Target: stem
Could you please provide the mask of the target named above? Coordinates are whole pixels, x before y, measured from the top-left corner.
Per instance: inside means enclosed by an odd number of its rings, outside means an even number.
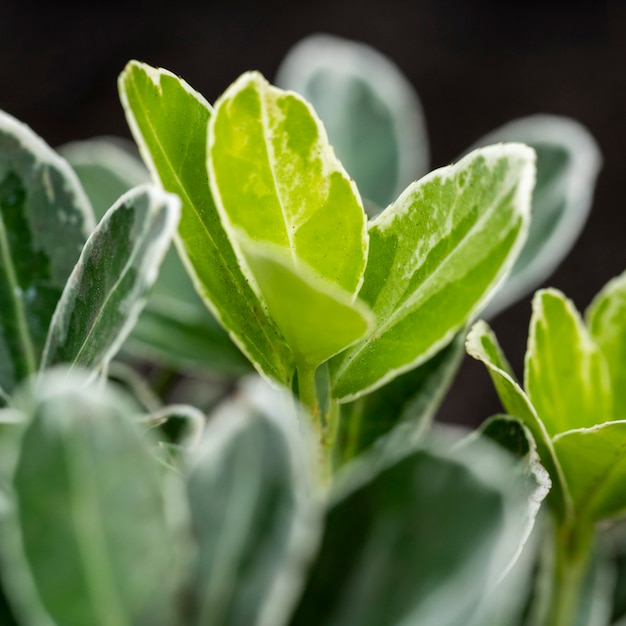
[[[589,562],[593,536],[593,524],[579,523],[578,525],[556,526],[553,539],[554,560],[551,573],[552,585],[548,609],[545,622],[545,626],[570,626],[575,623],[575,619]]]

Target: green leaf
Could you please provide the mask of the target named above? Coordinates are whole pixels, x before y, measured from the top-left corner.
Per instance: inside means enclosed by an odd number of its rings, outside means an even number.
[[[78,258],[83,245],[94,224],[92,209],[74,173],[69,165],[27,127],[7,114],[0,112],[0,387],[7,393],[11,393],[18,382],[37,371],[51,318],[66,281]]]
[[[613,395],[613,419],[626,419],[626,272],[610,281],[595,298],[587,310],[585,316],[590,333],[594,340],[601,350],[608,367]]]
[[[298,92],[311,102],[326,126],[330,140],[339,158],[356,182],[363,196],[382,208],[392,202],[410,182],[426,174],[428,170],[428,142],[421,104],[413,88],[395,64],[379,52],[367,45],[325,34],[317,34],[304,38],[288,52],[277,73],[277,85]]]
[[[99,138],[71,142],[60,147],[58,151],[70,164],[77,175],[91,203],[98,221],[103,217],[106,212],[121,196],[132,188],[150,182],[149,173],[139,157],[133,154],[134,145],[129,140],[129,146],[121,138],[101,137]]]
[[[182,216],[179,226],[180,244],[178,248],[200,294],[213,313],[230,333],[231,337],[263,375],[289,385],[294,369],[292,357],[273,321],[268,317],[262,304],[242,273],[236,255],[220,221],[209,186],[206,168],[207,152],[206,140],[211,109],[207,102],[186,83],[169,72],[136,62],[129,62],[119,79],[120,94],[129,125],[153,176],[168,191],[179,194],[182,202]]]
[[[474,324],[467,337],[466,348],[469,355],[485,364],[497,393],[507,413],[522,420],[533,436],[541,462],[547,470],[552,481],[552,489],[548,498],[561,519],[568,519],[571,515],[571,499],[561,466],[556,456],[551,438],[529,399],[517,382],[513,373],[503,354],[495,336],[487,323],[482,320]]]
[[[534,177],[534,153],[527,147],[515,144],[504,144],[475,151],[455,165],[436,170],[408,188],[397,201],[370,224],[370,252],[363,286],[358,296],[373,309],[377,323],[372,335],[336,357],[330,364],[334,396],[342,402],[349,401],[384,384],[396,376],[421,364],[444,347],[483,305],[510,268],[525,238],[530,213],[530,198]]]
[[[160,264],[169,246],[180,215],[180,203],[177,197],[147,185],[126,193],[108,212],[87,241],[79,260],[67,283],[52,320],[42,360],[42,370],[60,362],[95,370],[107,364],[120,348],[133,326],[143,306],[147,292],[156,279]]]
[[[334,283],[321,278],[303,263],[296,268],[289,260],[285,260],[281,250],[247,241],[244,245],[256,282],[259,287],[271,316],[275,321],[292,350],[297,362],[311,366],[317,366],[367,334],[375,323],[368,308]]]
[[[577,513],[582,517],[595,521],[618,515],[626,509],[626,494],[623,489],[626,478],[626,421],[604,423],[590,428],[577,429],[559,434],[554,439],[555,450],[566,477]]]
[[[556,289],[539,290],[533,299],[533,312],[530,325],[528,344],[525,360],[525,388],[531,401],[551,436],[569,430],[588,427],[610,420],[613,414],[612,397],[608,368],[603,356],[591,337],[572,302]]]
[[[290,623],[299,626],[319,625],[330,626],[399,626],[407,623],[425,626],[460,626],[466,624],[493,578],[490,564],[501,538],[505,501],[504,484],[499,482],[510,467],[497,451],[483,441],[482,445],[466,452],[467,456],[424,449],[406,451],[383,463],[357,462],[350,466],[331,501],[318,558],[313,564],[304,593]]]
[[[318,531],[314,504],[309,494],[310,486],[305,483],[303,450],[293,415],[284,414],[285,408],[275,407],[271,415],[251,403],[259,394],[244,393],[241,401],[224,406],[209,422],[203,439],[192,457],[188,481],[189,500],[198,556],[192,591],[193,624],[217,626],[254,625],[276,626],[283,623],[293,598],[301,586],[306,562],[315,546]]]
[[[570,250],[581,232],[590,211],[595,183],[601,164],[601,156],[597,143],[586,128],[574,120],[565,117],[550,115],[534,115],[512,121],[486,135],[477,142],[474,147],[505,141],[526,143],[535,150],[537,155],[537,180],[532,199],[532,218],[526,243],[509,276],[487,307],[483,315],[493,316],[533,290],[552,273]]]
[[[463,355],[465,332],[460,332],[451,343],[436,355],[417,368],[399,376],[384,386],[352,402],[341,405],[341,418],[335,453],[338,464],[345,464],[386,436],[416,436],[426,431],[452,382],[460,364]]]
[[[32,420],[25,433],[14,481],[25,554],[42,601],[50,615],[57,623],[67,626],[138,624],[169,624],[174,606],[174,585],[177,581],[177,552],[166,521],[162,478],[145,442],[140,437],[130,417],[136,409],[108,389],[85,386],[85,378],[63,372],[42,378],[32,409]]]

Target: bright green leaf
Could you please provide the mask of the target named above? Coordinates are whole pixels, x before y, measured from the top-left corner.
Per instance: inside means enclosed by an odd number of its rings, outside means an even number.
[[[83,245],[94,224],[92,210],[76,176],[69,165],[27,127],[10,116],[0,112],[0,387],[10,394],[18,382],[37,371],[51,318],[66,281],[78,258]]]
[[[527,144],[535,150],[537,155],[537,180],[532,199],[532,218],[526,243],[509,276],[482,315],[491,316],[523,297],[550,275],[570,250],[582,230],[590,210],[595,183],[601,164],[601,156],[597,143],[585,127],[570,118],[551,115],[534,115],[512,121],[486,135],[477,142],[474,147],[505,141],[513,141]]]
[[[415,436],[426,431],[452,382],[460,364],[464,346],[464,332],[457,335],[452,343],[419,367],[396,378],[382,387],[352,402],[341,405],[341,418],[335,454],[339,463],[344,464],[373,445],[383,437],[396,435],[400,437]]]
[[[508,476],[509,464],[491,445],[481,441],[464,455],[420,449],[407,450],[382,463],[357,462],[348,468],[331,501],[318,558],[313,564],[304,593],[290,623],[294,626],[370,626],[416,624],[423,626],[465,626],[493,579],[492,560],[502,537],[505,501],[503,477]]]
[[[613,412],[609,373],[604,357],[589,334],[572,302],[556,289],[538,291],[533,299],[533,312],[530,325],[528,344],[525,360],[525,388],[530,399],[551,437],[567,430],[590,427],[612,419]]]
[[[428,143],[421,105],[415,91],[396,65],[378,51],[366,45],[334,36],[316,34],[301,40],[288,52],[277,73],[276,83],[286,89],[293,89],[310,101],[325,124],[335,152],[357,184],[364,197],[383,208],[393,201],[410,182],[426,174],[428,170]]]
[[[436,170],[411,186],[370,225],[370,252],[363,286],[359,295],[372,309],[377,319],[376,327],[370,336],[336,357],[331,364],[334,396],[341,401],[348,401],[384,384],[396,376],[421,364],[445,346],[485,302],[509,269],[523,243],[528,225],[531,193],[534,180],[534,153],[527,147],[515,144],[504,144],[475,151],[455,165]]]
[[[610,281],[593,300],[585,315],[590,333],[604,355],[608,366],[613,394],[614,408],[614,419],[626,419],[626,272]]]
[[[626,421],[604,423],[590,428],[573,430],[557,435],[554,439],[554,445],[557,456],[566,476],[576,511],[580,516],[595,521],[618,515],[626,510],[626,494],[624,487],[626,480]]]
[[[204,98],[183,81],[169,72],[131,61],[119,78],[120,94],[129,125],[143,157],[156,180],[168,191],[179,194],[182,202],[182,215],[179,227],[181,243],[178,247],[193,278],[194,285],[214,314],[228,330],[236,344],[240,347],[261,373],[272,379],[289,384],[293,371],[292,357],[274,323],[267,315],[261,302],[246,280],[217,212],[209,186],[206,168],[207,154],[207,133],[211,109]]]
[[[42,370],[60,362],[87,368],[97,369],[110,362],[131,330],[144,304],[147,292],[157,278],[159,266],[169,246],[180,216],[180,203],[178,198],[150,186],[143,186],[128,192],[107,213],[87,241],[77,264],[68,281],[54,314],[42,360]]]
[[[65,626],[144,624],[170,624],[175,599],[173,584],[177,582],[176,551],[166,520],[162,477],[145,441],[141,439],[131,417],[135,408],[109,390],[86,386],[83,378],[62,373],[43,378],[32,408],[32,420],[25,433],[14,481],[25,554],[42,601],[53,620]]]
[[[227,405],[209,422],[203,439],[193,454],[189,471],[188,490],[194,533],[198,546],[191,601],[194,618],[190,623],[200,626],[250,626],[254,625],[275,626],[282,624],[295,594],[299,591],[304,573],[304,563],[316,545],[317,523],[303,469],[306,465],[298,439],[302,434],[295,423],[287,423],[295,417],[285,414],[283,408],[269,414],[250,404],[245,392],[241,401]]]
[[[472,328],[467,338],[466,348],[469,355],[482,362],[486,366],[500,400],[507,413],[522,420],[533,436],[539,456],[552,481],[552,490],[548,497],[562,520],[571,516],[571,500],[561,466],[556,456],[552,442],[544,425],[527,396],[516,381],[511,369],[504,356],[494,334],[484,321],[479,321]]]

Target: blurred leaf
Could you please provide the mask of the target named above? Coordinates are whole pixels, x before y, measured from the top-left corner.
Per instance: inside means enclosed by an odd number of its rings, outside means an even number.
[[[385,385],[351,403],[347,403],[341,406],[341,417],[336,454],[338,464],[343,465],[373,445],[383,437],[392,434],[399,428],[398,436],[416,436],[426,431],[451,384],[461,362],[464,350],[465,332],[460,332],[451,343],[433,357],[417,368],[399,376]]]
[[[507,413],[522,420],[533,436],[539,456],[552,481],[552,489],[548,497],[553,505],[558,516],[563,520],[570,518],[572,503],[563,472],[555,453],[552,441],[545,427],[527,396],[517,382],[503,354],[495,336],[487,323],[481,320],[472,327],[466,341],[466,348],[469,355],[485,364],[501,402]]]
[[[527,147],[511,144],[489,147],[472,153],[457,164],[433,172],[409,187],[398,200],[370,224],[370,249],[363,287],[358,295],[373,309],[377,323],[371,336],[335,357],[330,365],[334,396],[342,402],[351,401],[426,361],[450,341],[481,307],[510,267],[525,238],[530,210],[530,196],[534,179],[534,155]]]
[[[324,123],[335,152],[357,184],[363,196],[383,208],[393,201],[411,181],[418,179],[428,172],[428,142],[421,104],[411,85],[396,65],[378,51],[366,45],[326,34],[316,34],[301,40],[288,52],[278,71],[276,81],[279,86],[301,93],[314,107]]]
[[[573,429],[590,427],[612,419],[613,411],[609,372],[604,357],[594,342],[574,306],[561,292],[551,289],[538,291],[533,298],[533,313],[531,319],[525,362],[525,388],[532,403],[551,436]]]
[[[406,450],[383,463],[356,462],[345,473],[331,502],[318,558],[313,564],[304,593],[290,623],[294,625],[367,626],[418,624],[422,626],[465,626],[493,578],[493,557],[501,539],[506,505],[505,486],[510,467],[508,459],[485,442],[477,442],[476,446],[461,453],[437,452],[423,448]]]
[[[254,625],[277,626],[285,620],[294,596],[300,590],[304,565],[316,543],[317,533],[313,505],[302,471],[304,463],[297,440],[301,433],[287,425],[280,409],[269,415],[241,401],[225,406],[209,423],[202,441],[193,455],[188,482],[189,499],[194,530],[198,545],[198,560],[193,582],[194,625]]]
[[[240,347],[261,373],[282,383],[289,384],[293,371],[292,358],[278,331],[240,269],[238,260],[222,225],[209,188],[207,170],[207,134],[211,108],[205,100],[186,83],[169,72],[136,62],[129,62],[119,80],[120,94],[129,125],[153,176],[167,190],[181,196],[182,215],[179,227],[180,243],[179,250],[199,292],[206,304],[228,330],[236,344]]]
[[[527,241],[507,280],[498,291],[484,312],[487,317],[494,316],[539,286],[556,268],[570,250],[583,228],[591,207],[595,183],[601,164],[601,156],[597,143],[586,128],[574,120],[565,117],[549,115],[535,115],[514,120],[491,132],[474,144],[473,148],[500,142],[519,142],[527,144],[535,150],[537,155],[537,179],[532,202],[532,216]]]
[[[76,176],[68,164],[26,126],[5,113],[0,112],[0,387],[7,393],[11,393],[18,382],[37,371],[51,318],[66,281],[78,258],[83,245],[94,224],[92,210]]]
[[[157,278],[160,264],[169,246],[179,218],[179,201],[177,197],[147,185],[128,192],[113,206],[90,236],[70,277],[54,314],[42,360],[42,369],[58,363],[66,363],[87,368],[98,369],[112,359],[131,330],[144,304],[147,292]]]
[[[602,352],[607,362],[613,395],[613,418],[618,419],[626,419],[626,272],[610,281],[597,295],[587,310],[585,316],[590,333]]]
[[[135,408],[106,388],[86,387],[84,378],[56,372],[43,378],[32,406],[32,420],[25,433],[15,477],[15,489],[25,554],[42,601],[53,619],[64,626],[135,624],[169,624],[174,606],[174,585],[177,581],[176,548],[166,522],[163,479],[145,441],[141,439],[130,418]]]

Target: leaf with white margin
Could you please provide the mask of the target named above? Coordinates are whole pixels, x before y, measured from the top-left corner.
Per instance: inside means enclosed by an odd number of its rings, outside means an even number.
[[[540,114],[514,120],[482,137],[473,147],[511,141],[524,143],[535,149],[537,156],[537,180],[532,199],[532,217],[527,241],[509,276],[482,314],[490,318],[520,299],[535,288],[552,273],[570,250],[583,228],[591,207],[595,182],[602,163],[602,158],[597,142],[583,125],[567,117]]]
[[[532,313],[525,361],[524,384],[527,394],[550,435],[554,436],[565,431],[581,428],[587,428],[611,420],[613,415],[612,393],[608,367],[603,355],[590,335],[573,303],[555,288],[537,291],[532,302]]]
[[[236,249],[241,246],[241,236],[256,242],[271,244],[284,250],[297,272],[301,263],[307,264],[322,278],[336,284],[354,296],[362,283],[368,250],[367,220],[355,185],[334,155],[323,126],[310,105],[297,94],[272,87],[257,71],[243,74],[216,102],[214,114],[209,123],[209,178],[216,205]]]
[[[626,420],[601,424],[590,428],[575,429],[559,434],[554,439],[554,448],[569,485],[576,512],[585,519],[595,521],[617,516],[626,510],[626,493],[624,486],[626,479]]]
[[[595,297],[585,313],[585,320],[590,333],[603,354],[608,366],[613,394],[613,419],[626,419],[626,272],[619,276],[609,281]]]
[[[276,81],[279,86],[298,92],[311,103],[324,123],[335,152],[357,184],[362,195],[381,209],[392,202],[408,184],[426,174],[428,170],[429,150],[426,128],[421,104],[412,86],[396,65],[388,58],[368,45],[327,34],[314,34],[303,39],[290,49],[278,69]]]
[[[409,186],[396,202],[370,223],[370,248],[364,283],[358,296],[373,309],[377,324],[370,336],[337,356],[330,364],[334,398],[342,402],[350,401],[384,384],[398,375],[420,365],[444,347],[484,304],[506,275],[524,242],[530,216],[530,201],[534,177],[534,152],[528,147],[517,144],[503,144],[475,150],[455,165],[436,170]]]
[[[77,178],[70,166],[29,128],[6,113],[0,112],[0,387],[9,395],[18,382],[37,371],[49,324],[58,300],[89,233],[94,227],[93,211]]]
[[[319,533],[318,506],[311,490],[309,470],[313,455],[306,444],[306,426],[302,431],[293,415],[293,401],[285,394],[272,393],[257,381],[246,381],[237,397],[220,408],[209,422],[203,438],[191,456],[187,481],[192,522],[198,547],[196,569],[193,579],[191,602],[194,624],[217,626],[276,626],[284,623],[303,582],[307,562],[316,546]]]
[[[168,191],[179,195],[182,203],[182,212],[176,244],[182,259],[193,280],[195,288],[211,311],[227,330],[235,343],[246,355],[260,373],[268,378],[289,385],[294,369],[293,359],[278,330],[241,271],[238,259],[219,217],[208,182],[207,165],[207,132],[212,109],[202,96],[181,79],[166,70],[131,60],[119,77],[120,96],[130,128],[153,177]]]
[[[507,413],[522,420],[532,434],[541,462],[547,470],[552,482],[552,489],[548,496],[548,500],[562,520],[568,520],[572,514],[572,503],[563,471],[556,456],[551,438],[529,399],[517,382],[513,373],[505,358],[494,334],[486,322],[479,320],[471,329],[467,336],[466,347],[468,354],[485,365],[502,404]]]
[[[14,479],[18,519],[23,541],[24,553],[42,602],[53,620],[65,626],[136,624],[170,624],[175,609],[181,551],[166,514],[165,479],[132,417],[136,408],[129,398],[108,387],[88,386],[84,376],[64,371],[56,371],[43,377],[29,411],[31,418],[24,435]]]
[[[180,201],[178,197],[162,191],[150,184],[133,189],[126,194],[110,209],[90,236],[68,281],[53,316],[41,364],[42,370],[60,362],[89,369],[98,369],[107,364],[115,355],[130,332],[144,304],[148,291],[158,276],[159,267],[170,244],[180,216]]]

